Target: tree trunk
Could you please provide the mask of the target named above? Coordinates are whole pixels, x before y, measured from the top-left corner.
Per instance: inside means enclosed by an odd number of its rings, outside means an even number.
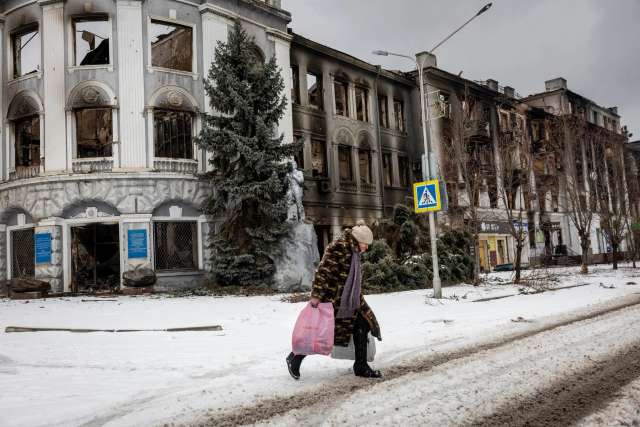
[[[617,261],[618,257],[617,258],[618,248],[618,244],[616,243],[612,243],[612,246],[613,270],[617,270],[618,269],[618,265]]]
[[[521,242],[518,242],[516,248],[515,270],[515,273],[514,284],[519,284],[521,276],[521,266],[522,254],[523,246]]]
[[[590,242],[588,237],[582,237],[581,240],[581,247],[582,251],[581,260],[581,273],[584,274],[588,274],[588,265],[589,261],[588,252],[590,244]]]
[[[479,236],[476,232],[473,236],[474,248],[474,271],[473,284],[477,286],[480,282],[480,258],[479,253],[480,249],[479,244]]]

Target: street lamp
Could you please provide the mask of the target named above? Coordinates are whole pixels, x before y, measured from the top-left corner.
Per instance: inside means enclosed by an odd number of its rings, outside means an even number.
[[[430,159],[432,154],[431,139],[431,130],[428,103],[425,96],[424,67],[424,60],[418,61],[422,55],[418,54],[414,57],[382,50],[376,50],[371,53],[381,56],[395,56],[405,58],[414,62],[418,71],[420,85],[421,113],[422,126],[424,149],[425,157],[422,162],[423,178],[428,179],[435,179],[435,171],[431,169]],[[434,298],[442,298],[441,282],[439,271],[436,231],[436,219],[435,212],[431,211],[428,213],[432,259],[433,282]],[[482,8],[477,13],[431,49],[428,53],[430,54],[477,17],[484,13],[491,8],[492,3],[488,3]]]

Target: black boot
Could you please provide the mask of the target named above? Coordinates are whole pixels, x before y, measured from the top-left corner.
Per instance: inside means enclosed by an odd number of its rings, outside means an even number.
[[[300,366],[302,362],[306,355],[296,355],[292,352],[287,356],[286,361],[289,373],[294,379],[298,380],[300,377]]]
[[[359,314],[358,314],[354,323],[353,335],[355,354],[355,362],[353,367],[354,373],[356,376],[368,378],[380,378],[382,375],[380,371],[374,370],[367,364],[367,343],[369,327],[367,321]]]

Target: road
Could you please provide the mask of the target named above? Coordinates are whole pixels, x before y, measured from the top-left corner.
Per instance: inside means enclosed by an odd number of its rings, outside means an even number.
[[[378,381],[366,380],[345,376],[328,385],[298,394],[258,402],[201,420],[203,425],[236,425],[249,424],[272,425],[404,425],[465,426],[640,425],[640,302],[640,298],[636,295],[628,297],[614,305],[533,326],[526,331],[454,351],[405,362],[385,369],[385,379]]]

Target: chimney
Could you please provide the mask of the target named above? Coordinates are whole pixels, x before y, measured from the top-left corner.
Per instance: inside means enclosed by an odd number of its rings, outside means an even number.
[[[493,79],[489,79],[486,81],[486,85],[491,89],[497,92],[498,90],[499,92],[499,82]]]
[[[504,93],[507,97],[514,98],[515,98],[515,90],[514,88],[509,86],[505,86],[504,89]]]
[[[567,80],[561,77],[545,81],[545,88],[547,92],[553,91],[559,89],[567,89]]]
[[[424,69],[425,68],[432,67],[436,68],[437,66],[437,59],[435,55],[431,53],[425,51],[417,54],[416,57],[418,64],[422,64]]]

